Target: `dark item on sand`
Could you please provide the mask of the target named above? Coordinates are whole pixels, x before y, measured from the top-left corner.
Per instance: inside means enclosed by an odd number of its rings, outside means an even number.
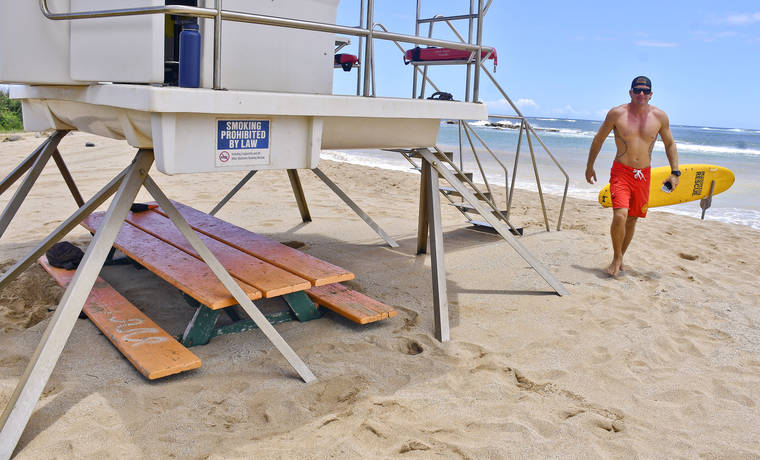
[[[130,211],[134,213],[144,212],[149,210],[150,209],[151,209],[150,205],[143,203],[133,203],[130,208]]]
[[[84,252],[76,246],[66,241],[54,244],[46,253],[48,263],[54,267],[70,270],[76,269],[84,256]]]

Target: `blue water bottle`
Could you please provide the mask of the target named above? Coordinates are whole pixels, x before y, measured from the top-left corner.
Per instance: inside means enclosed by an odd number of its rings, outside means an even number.
[[[180,87],[198,88],[200,85],[200,67],[201,45],[201,37],[198,25],[194,23],[189,22],[184,24],[180,34],[179,55],[179,74],[178,83]]]

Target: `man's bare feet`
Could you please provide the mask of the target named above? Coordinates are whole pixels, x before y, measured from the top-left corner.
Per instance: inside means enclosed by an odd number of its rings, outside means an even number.
[[[617,277],[618,274],[621,269],[622,265],[622,260],[617,259],[613,259],[610,265],[608,266],[607,271],[608,274],[613,277]]]

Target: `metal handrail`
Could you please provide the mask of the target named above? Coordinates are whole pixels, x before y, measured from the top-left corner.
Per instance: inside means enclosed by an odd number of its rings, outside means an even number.
[[[507,207],[505,215],[509,218],[509,204],[511,200],[512,192],[508,186],[509,180],[509,176],[508,169],[502,162],[498,157],[490,148],[487,144],[468,123],[464,120],[465,132],[470,131],[478,140],[502,169],[504,171],[505,179],[505,192],[507,195],[505,200]],[[518,152],[519,150],[519,144],[518,146]],[[469,140],[469,134],[468,137]]]
[[[527,120],[522,114],[493,76],[486,68],[483,62],[494,52],[490,51],[483,60],[480,52],[476,55],[476,67],[483,70],[518,116],[514,117],[506,116],[490,116],[494,118],[520,119],[520,129],[511,186],[506,189],[507,197],[507,204],[506,215],[509,216],[514,189],[523,131],[525,131],[533,165],[543,214],[547,232],[550,229],[541,184],[530,134],[533,135],[565,177],[565,186],[559,215],[557,223],[557,231],[561,230],[561,226],[569,185],[569,176]],[[429,35],[432,35],[433,24],[437,22],[446,22],[450,28],[461,42],[465,40],[450,21],[457,19],[468,19],[472,30],[472,19],[478,19],[477,44],[482,43],[482,19],[491,4],[492,0],[488,0],[487,4],[483,7],[483,0],[478,0],[478,8],[479,14],[472,13],[472,7],[475,0],[471,0],[471,11],[470,15],[450,16],[437,15],[431,18],[423,19],[419,18],[420,5],[418,0],[417,11],[417,25],[416,30],[419,34],[419,23],[430,23]],[[469,142],[487,188],[490,192],[490,188],[483,172],[469,132],[475,135],[481,143],[503,169],[505,174],[505,185],[509,182],[507,169],[486,144],[468,123],[460,121],[459,144],[460,142],[460,166],[462,161],[462,138],[461,128],[463,124]],[[479,80],[479,72],[476,72],[474,85],[474,98],[477,99]],[[468,69],[475,56],[471,55],[468,61]],[[469,91],[469,70],[467,76],[467,91]],[[415,77],[413,92],[416,93],[416,79]],[[432,83],[424,72],[425,79]],[[423,95],[425,80],[423,80]],[[427,66],[423,67],[427,70]]]
[[[431,85],[436,91],[440,91],[440,90],[431,79],[423,74],[423,76]],[[389,30],[381,23],[376,23],[373,27],[378,27],[387,32]],[[398,41],[393,40],[392,42],[396,45],[403,54],[405,51]],[[375,88],[374,77],[373,75],[372,87],[372,91],[373,97],[375,94]],[[417,72],[423,73],[418,67],[413,67],[416,73]],[[357,90],[357,96],[358,94],[358,88]]]
[[[51,20],[74,20],[154,14],[172,15],[213,19],[218,23],[222,21],[230,21],[299,29],[312,31],[343,34],[367,38],[367,43],[364,60],[373,61],[369,54],[373,52],[371,44],[374,38],[391,41],[397,41],[421,45],[438,46],[477,52],[479,57],[483,50],[492,51],[493,47],[488,47],[396,33],[373,31],[371,21],[367,22],[366,28],[345,26],[311,21],[224,10],[220,6],[220,0],[216,0],[217,8],[206,8],[169,5],[165,6],[58,13],[51,12],[47,4],[47,0],[39,0],[40,8],[45,17]],[[220,48],[220,27],[216,26],[215,35],[215,49]],[[214,56],[215,69],[220,67],[221,56],[218,54]],[[368,95],[368,84],[369,74],[365,73],[365,95]],[[368,15],[371,19],[372,1],[370,0],[368,8]],[[364,72],[371,72],[370,65],[364,65]]]
[[[481,162],[479,156],[477,155],[475,147],[471,137],[466,127],[464,131],[469,143],[473,153],[473,155],[485,185],[487,192],[494,196]]]
[[[543,142],[532,126],[524,116],[513,116],[489,115],[490,118],[511,119],[521,120],[520,135],[520,140],[524,130],[529,145],[529,149],[534,167],[538,189],[539,196],[542,206],[548,231],[548,221],[546,217],[546,212],[544,204],[543,194],[535,161],[535,155],[532,144],[530,134],[532,133],[535,138],[560,171],[565,177],[565,183],[562,201],[559,215],[557,223],[557,231],[561,230],[561,224],[566,201],[569,184],[569,176],[548,148]],[[515,165],[513,171],[513,178],[510,190],[510,198],[512,195],[516,174],[517,164],[519,156],[519,140],[518,143],[518,149],[515,160]],[[508,213],[511,205],[511,199],[507,209]]]
[[[454,168],[454,171],[461,176],[461,181],[469,185],[474,190],[478,190],[477,186],[466,175],[462,174],[462,170],[457,170],[456,165],[446,157],[445,153],[437,146],[433,146],[433,149],[437,152],[440,159],[446,162]],[[507,224],[512,232],[516,234],[518,231],[516,227],[514,227],[504,214],[499,210],[493,199],[493,195],[490,198],[486,196],[486,200],[494,211],[492,212]]]

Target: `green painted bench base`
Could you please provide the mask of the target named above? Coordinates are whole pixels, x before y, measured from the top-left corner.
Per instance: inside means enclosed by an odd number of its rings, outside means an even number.
[[[183,293],[186,301],[197,310],[185,331],[178,339],[184,346],[188,347],[207,344],[211,338],[226,334],[243,332],[258,328],[252,320],[240,318],[233,306],[218,310],[212,310]],[[302,322],[308,321],[322,317],[324,311],[311,301],[304,291],[282,295],[290,310],[265,315],[271,324],[275,324],[295,320]],[[223,311],[231,318],[234,323],[217,327],[216,323]]]

